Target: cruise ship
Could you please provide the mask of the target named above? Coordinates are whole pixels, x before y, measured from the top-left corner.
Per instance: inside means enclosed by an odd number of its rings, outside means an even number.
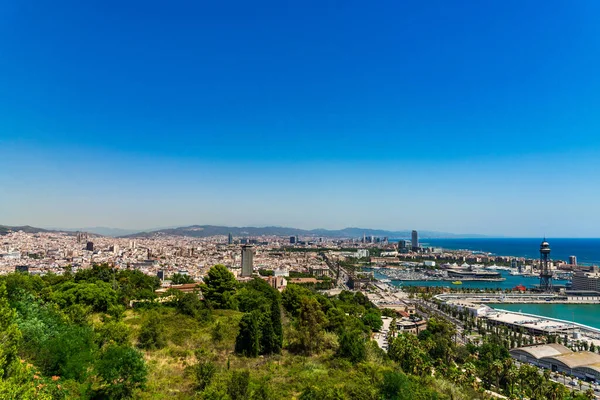
[[[483,270],[479,270],[449,269],[447,272],[449,280],[489,280],[499,281],[504,279],[500,273],[496,272]]]

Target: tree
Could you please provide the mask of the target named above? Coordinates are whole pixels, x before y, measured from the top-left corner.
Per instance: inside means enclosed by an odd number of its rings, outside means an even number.
[[[99,280],[92,282],[78,282],[68,281],[58,287],[52,294],[51,299],[64,308],[77,304],[86,305],[92,307],[93,311],[98,312],[106,312],[109,308],[117,303],[117,294],[110,284]]]
[[[278,339],[273,328],[273,323],[271,319],[269,314],[263,313],[260,320],[261,328],[261,338],[260,345],[261,343],[260,354],[271,354],[278,353],[281,347],[278,343]]]
[[[404,372],[416,375],[425,375],[429,373],[431,369],[427,359],[427,354],[416,337],[411,334],[404,333],[399,335],[389,343],[389,349],[388,354],[390,358],[398,363]]]
[[[166,344],[165,332],[164,327],[157,313],[155,312],[150,312],[146,317],[141,327],[138,339],[138,347],[144,349],[159,349],[165,346]]]
[[[276,397],[274,395],[269,385],[266,381],[261,381],[256,388],[252,393],[250,400],[275,400]]]
[[[363,316],[362,321],[374,331],[378,332],[378,331],[382,328],[383,324],[381,317],[378,313],[374,312],[369,312]]]
[[[238,335],[236,339],[235,350],[238,353],[248,357],[257,357],[261,352],[261,338],[262,340],[261,324],[262,314],[258,309],[249,313],[245,313],[240,322]]]
[[[306,288],[299,285],[289,284],[286,288],[282,293],[282,304],[285,310],[291,315],[295,317],[299,315],[301,304],[301,300],[306,297],[312,297],[312,292]]]
[[[8,375],[8,370],[12,363],[16,360],[18,347],[18,344],[22,336],[20,330],[15,322],[16,314],[14,310],[8,305],[6,287],[3,281],[0,281],[0,380]]]
[[[87,378],[90,366],[93,364],[96,349],[94,331],[88,326],[81,326],[69,324],[58,327],[49,338],[41,343],[36,356],[37,363],[47,375],[56,375],[82,382]]]
[[[205,283],[201,286],[205,300],[216,308],[223,308],[221,309],[233,308],[232,298],[237,286],[236,278],[224,265],[218,264],[209,269],[207,276],[203,279]]]
[[[323,339],[324,332],[323,328],[327,320],[318,302],[313,298],[301,297],[299,317],[297,323],[297,328],[300,340],[300,345],[306,355],[310,355],[316,352],[320,351]]]
[[[349,332],[347,331],[342,332],[339,339],[339,346],[337,354],[340,357],[346,358],[355,364],[365,360],[366,356],[366,348],[364,339],[361,332],[354,330]]]
[[[160,281],[158,277],[154,276],[149,276],[138,270],[123,269],[118,271],[114,276],[115,281],[110,281],[118,287],[120,299],[122,303],[127,304],[132,299],[146,299],[150,300],[156,298],[155,290],[160,287]]]
[[[128,343],[129,339],[129,330],[128,326],[124,323],[119,321],[110,321],[105,323],[96,330],[96,342],[100,348],[106,345],[113,344],[122,345]]]
[[[279,307],[277,302],[273,301],[271,309],[263,310],[263,308],[245,313],[239,325],[239,332],[236,339],[235,350],[237,353],[249,357],[254,357],[265,354],[277,354],[281,352],[282,342],[282,331]]]
[[[232,400],[243,400],[247,399],[248,395],[248,391],[250,379],[250,374],[248,370],[244,370],[242,371],[234,371],[231,376],[228,388],[228,393]]]
[[[216,323],[211,331],[211,337],[214,342],[220,342],[223,340],[224,336],[223,332],[224,328],[220,321],[217,321]]]
[[[216,373],[216,367],[214,363],[210,361],[202,361],[197,364],[193,367],[193,371],[196,382],[196,389],[199,391],[203,391],[211,383],[213,378]]]
[[[193,278],[186,274],[182,274],[176,273],[171,276],[171,283],[176,285],[181,284],[186,284],[193,283],[195,282]]]
[[[195,318],[206,317],[209,312],[204,304],[200,299],[198,293],[184,293],[178,290],[171,289],[171,295],[174,297],[172,302],[179,313]]]
[[[273,329],[274,336],[274,340],[272,349],[272,353],[276,354],[280,354],[283,344],[283,329],[281,317],[281,308],[280,301],[278,300],[272,302],[271,306],[270,319]]]
[[[141,353],[137,350],[129,346],[112,345],[102,352],[95,366],[96,372],[102,383],[100,393],[112,399],[120,399],[131,398],[135,389],[140,389],[144,387],[147,377],[147,369]]]
[[[385,372],[380,390],[383,398],[393,400],[407,400],[415,398],[422,398],[416,396],[417,394],[414,387],[407,376],[399,372]],[[437,398],[432,396],[426,398]]]

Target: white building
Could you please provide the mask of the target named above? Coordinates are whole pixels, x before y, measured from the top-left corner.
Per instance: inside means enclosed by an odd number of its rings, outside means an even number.
[[[366,249],[358,249],[357,253],[357,257],[360,258],[364,258],[369,257],[369,251]]]

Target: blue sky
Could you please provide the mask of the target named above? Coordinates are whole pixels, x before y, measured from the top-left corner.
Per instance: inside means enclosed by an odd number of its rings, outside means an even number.
[[[96,226],[135,228],[196,224],[249,225],[339,228],[349,226],[395,229],[415,229],[517,236],[600,236],[600,215],[598,211],[600,148],[600,5],[597,1],[409,2],[310,1],[128,2],[41,1],[36,4],[9,0],[0,4],[0,223],[71,227]]]

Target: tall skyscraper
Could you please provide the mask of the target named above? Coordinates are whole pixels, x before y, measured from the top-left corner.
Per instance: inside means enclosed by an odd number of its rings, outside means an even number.
[[[415,230],[413,230],[412,233],[411,237],[412,247],[413,251],[414,251],[418,250],[419,246],[418,236],[418,232]]]
[[[92,252],[94,251],[94,247],[93,242],[89,241],[90,242],[87,242],[86,246],[86,250],[88,251],[92,251]]]
[[[296,244],[297,240],[296,236],[290,236],[289,240],[290,244]]]
[[[253,266],[254,246],[250,245],[243,245],[242,248],[242,266],[241,277],[251,277],[253,273]]]
[[[549,256],[551,249],[548,242],[544,239],[540,246],[540,289],[545,292],[550,292],[553,290],[552,279],[553,275],[550,269],[549,260]]]
[[[569,264],[575,266],[577,266],[577,257],[575,256],[569,256]]]
[[[229,233],[228,236],[228,245],[231,245],[233,242],[233,237],[231,233]]]

